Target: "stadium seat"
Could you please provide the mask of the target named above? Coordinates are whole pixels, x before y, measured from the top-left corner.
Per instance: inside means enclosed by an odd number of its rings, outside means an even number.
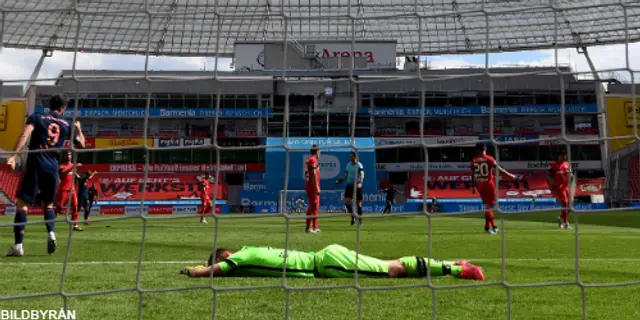
[[[0,164],[0,189],[15,203],[16,199],[15,195],[17,191],[20,181],[21,173],[12,171],[9,166],[5,164]]]

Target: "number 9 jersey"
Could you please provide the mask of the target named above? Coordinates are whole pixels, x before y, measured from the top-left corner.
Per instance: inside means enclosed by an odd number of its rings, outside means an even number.
[[[69,122],[63,119],[59,113],[55,112],[47,112],[43,113],[35,113],[28,117],[25,125],[32,125],[34,129],[31,136],[29,144],[29,150],[43,150],[63,147],[65,140],[70,138],[71,130]],[[27,159],[27,168],[37,166],[40,171],[44,171],[57,172],[59,165],[59,151],[46,152],[29,153]]]
[[[16,196],[29,204],[35,204],[37,194],[43,204],[53,203],[59,179],[58,175],[59,165],[59,151],[47,151],[43,152],[28,153],[26,166],[22,180]],[[63,147],[65,140],[69,138],[71,130],[69,123],[60,116],[60,114],[55,112],[35,113],[28,117],[26,124],[34,127],[29,142],[29,150],[45,150]],[[77,142],[77,135],[72,141]]]

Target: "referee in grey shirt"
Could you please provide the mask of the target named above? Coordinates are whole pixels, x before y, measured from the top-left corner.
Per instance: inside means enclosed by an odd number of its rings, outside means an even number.
[[[364,179],[364,171],[362,163],[358,161],[357,153],[353,150],[350,154],[350,162],[347,164],[343,178],[336,181],[336,184],[340,184],[346,180],[347,184],[345,190],[344,199],[344,203],[347,210],[352,216],[351,219],[351,225],[355,225],[355,217],[353,214],[352,201],[354,194],[354,189],[355,191],[358,217],[362,217],[362,200],[363,202],[362,186]],[[361,218],[357,218],[360,225],[362,222]]]

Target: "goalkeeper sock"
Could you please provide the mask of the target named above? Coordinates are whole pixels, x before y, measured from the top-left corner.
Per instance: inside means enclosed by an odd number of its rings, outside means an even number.
[[[433,259],[429,260],[422,257],[411,256],[409,257],[404,257],[399,259],[400,261],[405,267],[407,271],[408,277],[427,277],[427,266],[430,270],[431,276],[442,276],[451,275],[455,277],[459,276],[462,270],[462,266],[455,266],[449,261],[442,261]]]
[[[14,242],[16,245],[21,244],[23,243],[24,233],[24,232],[26,225],[16,225],[13,227],[14,231]],[[26,223],[27,221],[27,211],[25,210],[18,210],[14,218],[14,223]]]
[[[44,220],[48,221],[51,220],[52,220],[51,222],[47,222],[46,224],[46,228],[48,233],[51,233],[55,231],[55,223],[53,220],[55,220],[56,217],[53,209],[51,208],[46,208],[44,214]]]
[[[358,206],[357,208],[358,216],[362,216],[363,212],[362,206]]]
[[[84,220],[87,221],[88,221],[89,216],[90,212],[89,207],[85,207],[84,210]]]

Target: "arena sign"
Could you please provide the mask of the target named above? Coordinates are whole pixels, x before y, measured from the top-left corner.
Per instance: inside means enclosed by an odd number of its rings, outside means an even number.
[[[315,52],[315,56],[321,59],[325,58],[338,57],[347,58],[352,57],[356,58],[363,57],[369,66],[381,66],[396,67],[396,41],[372,41],[364,42],[358,41],[354,44],[350,41],[310,41],[298,40],[304,51],[311,53]],[[265,70],[265,57],[273,50],[281,55],[282,48],[273,47],[274,43],[246,42],[235,42],[234,62],[236,69]]]

